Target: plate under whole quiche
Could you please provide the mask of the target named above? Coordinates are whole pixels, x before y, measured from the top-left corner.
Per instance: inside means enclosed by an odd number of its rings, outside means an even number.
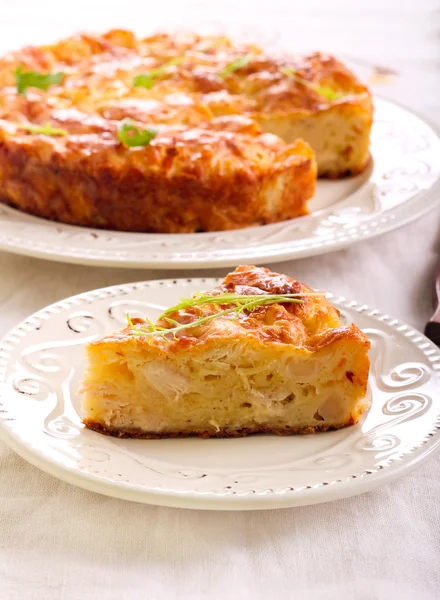
[[[131,32],[116,30],[97,36],[83,35],[69,38],[51,46],[28,47],[0,59],[0,201],[31,214],[69,224],[133,232],[176,233],[207,232],[274,223],[309,213],[307,202],[313,196],[317,174],[334,178],[361,172],[368,162],[372,109],[371,94],[341,62],[330,56],[318,53],[300,57],[272,56],[253,45],[235,44],[225,37],[204,37],[197,35],[157,35],[139,40]]]

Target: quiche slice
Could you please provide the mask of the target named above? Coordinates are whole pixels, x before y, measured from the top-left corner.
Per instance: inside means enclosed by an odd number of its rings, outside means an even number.
[[[368,405],[366,394],[369,365],[369,341],[356,325],[342,326],[338,311],[320,294],[290,277],[252,266],[240,266],[212,291],[198,294],[165,312],[156,324],[134,318],[125,329],[91,344],[87,348],[88,364],[83,385],[83,406],[86,426],[98,432],[120,437],[153,438],[182,436],[223,437],[244,436],[253,433],[270,433],[286,435],[336,429],[356,423]]]

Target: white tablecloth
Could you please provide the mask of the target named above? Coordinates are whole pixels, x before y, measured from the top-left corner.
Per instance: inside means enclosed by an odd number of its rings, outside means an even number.
[[[195,512],[126,503],[76,489],[38,471],[0,443],[0,600],[81,600],[262,599],[276,597],[305,599],[440,599],[440,457],[433,458],[406,478],[362,496],[323,505],[286,510],[246,513]],[[184,22],[215,29],[222,20],[235,30],[279,41],[300,49],[321,48],[398,68],[402,76],[380,92],[403,102],[435,119],[440,113],[439,37],[436,33],[440,20],[436,0],[397,3],[374,0],[368,3],[311,1],[297,9],[292,2],[278,0],[261,6],[258,2],[164,2],[153,10],[147,3],[109,1],[104,4],[82,0],[70,3],[17,1],[1,2],[1,49],[60,36],[79,28],[100,29],[121,24],[144,32]],[[318,287],[334,291],[382,309],[421,329],[431,312],[431,282],[440,253],[438,214],[431,214],[401,230],[331,255],[271,266]],[[97,287],[149,278],[180,276],[177,271],[159,272],[68,266],[0,253],[0,333],[4,333],[22,318],[57,299]],[[224,274],[222,269],[208,274]]]

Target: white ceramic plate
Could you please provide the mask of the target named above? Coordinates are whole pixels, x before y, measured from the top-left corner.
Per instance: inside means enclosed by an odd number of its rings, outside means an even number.
[[[345,321],[354,321],[364,330],[372,342],[370,388],[372,407],[359,424],[339,431],[292,437],[260,436],[237,439],[123,440],[104,436],[83,427],[78,388],[83,373],[85,344],[117,329],[125,323],[125,313],[155,317],[162,309],[195,292],[212,288],[216,279],[183,280],[146,282],[107,288],[76,296],[52,305],[30,317],[4,338],[0,345],[0,431],[5,442],[26,460],[60,479],[89,490],[124,499],[171,506],[210,509],[258,509],[284,507],[323,502],[361,493],[393,479],[410,470],[440,447],[440,351],[423,336],[406,325],[367,307],[338,297],[331,300],[341,309]]]
[[[70,226],[35,218],[5,206],[0,206],[0,249],[60,261],[97,265],[154,268],[208,268],[246,263],[253,264],[299,258],[328,252],[394,229],[418,217],[440,203],[440,140],[436,131],[408,110],[376,97],[374,123],[372,133],[372,164],[361,176],[339,181],[319,181],[315,198],[310,203],[311,215],[271,225],[226,232],[187,234],[149,234],[106,231]]]

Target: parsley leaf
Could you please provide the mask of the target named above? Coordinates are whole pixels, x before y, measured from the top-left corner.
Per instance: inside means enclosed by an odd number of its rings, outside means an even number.
[[[170,66],[181,64],[185,57],[177,57],[165,63],[162,66],[152,70],[150,72],[138,75],[133,78],[133,87],[143,87],[147,89],[151,89],[155,83],[155,79],[165,74]]]
[[[224,78],[230,76],[234,72],[248,65],[249,61],[251,60],[252,56],[251,54],[247,54],[238,57],[233,61],[224,67],[224,69],[220,72],[220,76]]]
[[[38,89],[47,90],[52,85],[60,84],[64,78],[64,73],[60,72],[54,73],[39,73],[35,71],[23,71],[23,69],[20,65],[15,71],[15,78],[17,89],[20,94],[24,94],[25,90],[29,87],[40,88]]]
[[[155,138],[158,132],[157,130],[153,128],[141,129],[135,125],[128,119],[125,119],[120,122],[117,135],[120,142],[129,147],[136,147],[149,145],[151,141]]]
[[[281,69],[281,72],[291,78],[298,83],[316,92],[316,93],[330,101],[333,101],[341,98],[345,96],[345,94],[341,92],[337,91],[330,87],[326,86],[321,86],[313,83],[307,80],[296,74],[296,71],[290,67]]]
[[[33,134],[41,134],[55,136],[68,136],[68,131],[58,128],[54,128],[49,124],[42,126],[33,125],[29,124],[23,124],[19,123],[15,125],[17,128],[25,130]]]

